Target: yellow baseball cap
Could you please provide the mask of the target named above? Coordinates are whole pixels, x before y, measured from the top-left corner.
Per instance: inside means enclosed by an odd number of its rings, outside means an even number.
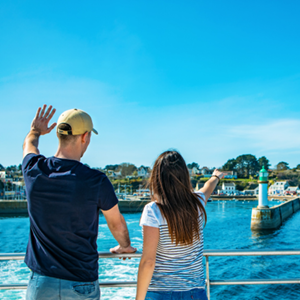
[[[64,135],[78,135],[93,131],[95,134],[99,134],[98,133],[93,127],[93,125],[91,117],[85,112],[79,109],[71,109],[62,113],[59,118],[57,124],[57,132]],[[66,124],[70,126],[72,130],[65,130],[59,129],[59,124]]]

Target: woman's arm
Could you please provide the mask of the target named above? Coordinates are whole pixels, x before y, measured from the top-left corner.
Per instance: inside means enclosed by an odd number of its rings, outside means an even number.
[[[207,202],[207,201],[218,184],[219,183],[219,179],[223,178],[224,174],[217,169],[215,169],[213,173],[211,178],[205,183],[204,187],[199,190],[205,195],[205,202]]]
[[[155,265],[156,257],[156,252],[159,239],[159,228],[147,226],[143,226],[143,252],[141,260],[139,266],[138,274],[137,289],[136,300],[144,300],[151,280],[153,273]]]

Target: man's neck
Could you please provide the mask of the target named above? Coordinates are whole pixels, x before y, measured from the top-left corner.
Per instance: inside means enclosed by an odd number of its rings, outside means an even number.
[[[58,149],[55,155],[54,156],[58,158],[64,159],[75,160],[80,162],[81,158],[81,154],[77,151],[71,150],[67,148],[58,147]]]

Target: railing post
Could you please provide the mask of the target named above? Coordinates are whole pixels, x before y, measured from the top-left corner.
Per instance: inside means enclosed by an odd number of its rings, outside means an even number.
[[[210,300],[210,285],[209,270],[209,257],[207,256],[205,256],[206,262],[206,278],[207,290],[207,294],[208,300]]]

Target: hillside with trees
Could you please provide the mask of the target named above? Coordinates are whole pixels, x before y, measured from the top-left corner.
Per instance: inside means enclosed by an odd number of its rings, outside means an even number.
[[[300,163],[295,168],[291,168],[287,162],[281,161],[270,170],[270,163],[266,156],[263,156],[258,158],[251,154],[244,154],[227,160],[224,165],[219,168],[225,172],[236,172],[237,178],[233,179],[224,178],[221,182],[235,182],[237,190],[252,189],[257,185],[258,177],[260,169],[264,166],[269,172],[270,184],[276,181],[283,180],[289,181],[289,184],[293,186],[300,186]],[[124,191],[126,185],[127,192],[131,191],[135,191],[140,188],[145,188],[147,185],[147,181],[151,171],[149,167],[142,165],[138,167],[131,163],[126,163],[105,165],[105,168],[93,168],[103,172],[108,176],[116,190],[118,189],[122,192]],[[12,182],[17,181],[23,181],[22,174],[21,165],[13,165],[5,167],[0,163],[0,171],[5,173],[5,178],[1,178],[0,186],[0,190],[3,190],[5,184],[5,190],[9,190],[13,189]],[[195,187],[197,183],[203,185],[210,177],[214,168],[203,167],[201,168],[197,162],[187,163],[190,174],[193,187]]]

